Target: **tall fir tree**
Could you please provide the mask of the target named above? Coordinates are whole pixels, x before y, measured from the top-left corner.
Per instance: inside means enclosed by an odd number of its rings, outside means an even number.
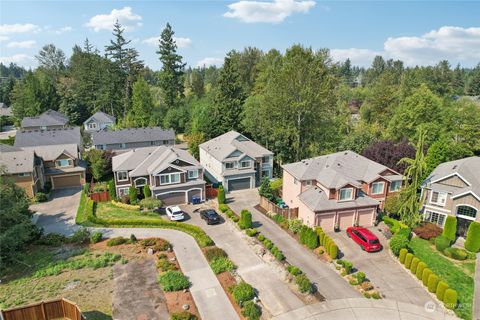
[[[132,114],[131,118],[137,127],[144,127],[148,126],[150,118],[154,105],[152,95],[149,86],[145,80],[140,76],[133,86],[132,105]]]

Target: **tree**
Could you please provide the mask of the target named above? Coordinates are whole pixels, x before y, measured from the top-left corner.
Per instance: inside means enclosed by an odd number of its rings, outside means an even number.
[[[150,198],[152,195],[151,190],[149,186],[150,185],[145,185],[143,189],[144,194],[145,198]]]
[[[268,177],[264,177],[264,178],[261,183],[259,190],[259,194],[265,198],[266,198],[271,201],[274,201],[275,196],[274,198],[272,187],[271,189],[270,181]]]
[[[129,200],[130,204],[136,204],[138,199],[137,191],[136,187],[132,186],[130,186],[129,189]]]
[[[206,141],[203,132],[194,132],[189,134],[185,137],[188,144],[188,149],[191,154],[197,159],[199,159],[199,145],[204,142]]]
[[[167,108],[169,108],[177,106],[179,99],[183,97],[184,88],[183,79],[184,69],[185,65],[182,61],[182,56],[177,53],[177,46],[174,37],[174,32],[170,24],[168,22],[161,34],[159,45],[159,49],[156,53],[160,56],[159,58],[162,63],[162,67],[159,79],[159,84],[163,91],[165,96],[165,101]]]
[[[425,160],[426,164],[426,169],[424,175],[425,179],[436,167],[442,163],[464,158],[469,156],[473,156],[472,151],[465,144],[461,143],[456,143],[452,140],[444,136],[438,140],[433,143],[428,149]]]
[[[408,158],[402,158],[399,163],[406,163],[408,166],[405,171],[406,180],[405,181],[405,185],[400,194],[400,202],[399,213],[402,221],[411,228],[415,227],[421,220],[421,216],[419,211],[422,201],[417,195],[417,191],[419,190],[426,167],[424,151],[424,147],[426,135],[426,131],[421,131],[419,135],[419,139],[416,145],[416,153],[414,159]]]
[[[406,168],[406,164],[404,163],[400,164],[399,161],[403,158],[413,158],[415,155],[415,148],[406,141],[404,140],[398,143],[391,140],[380,140],[373,143],[365,149],[362,153],[362,155],[369,159],[379,163],[398,172],[403,174],[403,173]]]
[[[44,46],[35,57],[39,63],[39,67],[45,70],[52,78],[56,82],[61,73],[65,70],[66,66],[66,58],[64,52],[53,44],[48,44]]]
[[[89,164],[92,175],[95,180],[98,181],[102,178],[105,174],[107,163],[107,161],[102,150],[96,149],[91,149],[85,153],[85,158],[86,160]]]
[[[473,96],[479,96],[480,94],[480,62],[471,72],[468,78],[465,89],[467,94]]]
[[[133,120],[137,127],[144,127],[148,126],[150,120],[150,116],[154,107],[153,98],[149,87],[146,81],[140,76],[133,86],[132,105],[132,111]]]

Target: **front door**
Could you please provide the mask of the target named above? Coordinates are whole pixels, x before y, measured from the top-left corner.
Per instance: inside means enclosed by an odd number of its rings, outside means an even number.
[[[457,236],[466,238],[468,228],[471,222],[471,220],[466,219],[458,217],[457,218]]]

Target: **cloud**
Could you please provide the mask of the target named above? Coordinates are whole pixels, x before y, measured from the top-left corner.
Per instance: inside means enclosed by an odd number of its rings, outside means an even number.
[[[316,5],[316,2],[312,0],[301,1],[289,0],[274,0],[273,2],[247,1],[242,0],[228,5],[229,11],[224,13],[224,17],[231,18],[236,18],[247,23],[272,23],[274,24],[282,22],[286,18],[294,13],[306,13]]]
[[[31,48],[35,47],[36,43],[36,41],[32,40],[29,40],[25,41],[15,41],[9,42],[6,46],[9,48]]]
[[[53,31],[54,33],[58,35],[72,31],[73,31],[73,28],[70,26],[66,26],[61,28],[60,28]]]
[[[223,64],[224,60],[221,58],[209,57],[207,57],[197,62],[197,67],[201,67],[206,66],[204,67],[215,66],[219,66]]]
[[[11,38],[7,36],[1,36],[0,34],[0,42],[7,41]]]
[[[29,32],[32,33],[36,33],[40,31],[42,29],[38,26],[33,24],[2,24],[4,25],[0,25],[0,35],[7,35],[19,33],[25,33]]]
[[[173,39],[175,40],[178,48],[188,48],[191,44],[192,42],[190,38],[182,37],[174,37]],[[142,42],[153,46],[158,46],[159,44],[160,37],[159,36],[157,37],[151,37],[143,40]]]
[[[25,66],[30,66],[34,59],[32,57],[25,54],[14,54],[16,55],[8,56],[0,56],[0,62],[6,65],[7,65],[11,63],[19,64]]]
[[[390,37],[384,42],[383,51],[375,51],[367,49],[349,48],[351,49],[335,49],[331,50],[332,55],[335,60],[342,61],[349,57],[354,64],[369,66],[375,55],[381,55],[385,58],[402,60],[407,65],[433,65],[444,59],[449,60],[452,64],[459,63],[463,65],[474,65],[480,61],[480,27],[465,28],[456,26],[444,26],[419,36]]]
[[[107,30],[112,31],[114,23],[118,20],[119,22],[126,31],[132,31],[135,27],[139,27],[143,25],[140,21],[142,20],[142,17],[136,14],[134,14],[131,7],[125,7],[121,9],[114,9],[108,14],[100,14],[92,17],[85,25],[90,28],[97,32],[101,30]]]

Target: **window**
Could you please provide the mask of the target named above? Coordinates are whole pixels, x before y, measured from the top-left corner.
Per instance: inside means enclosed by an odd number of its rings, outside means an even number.
[[[151,142],[151,146],[157,146],[161,145],[160,141],[151,141],[150,144]]]
[[[345,189],[340,189],[339,201],[340,200],[352,200],[353,198],[353,188],[343,188]]]
[[[18,176],[22,177],[26,177],[31,175],[31,173],[29,172],[22,172],[24,173],[19,173]]]
[[[161,175],[160,178],[160,184],[172,184],[180,182],[180,173],[173,173],[171,174]]]
[[[372,194],[374,195],[379,194],[383,194],[384,192],[384,190],[385,182],[375,182],[373,183],[372,184]]]
[[[93,122],[89,124],[89,128],[92,129],[96,129],[97,125],[95,122]]]
[[[245,161],[241,161],[240,163],[240,167],[243,168],[249,168],[251,166],[251,162],[247,160]]]
[[[71,160],[67,159],[60,159],[62,160],[57,160],[56,162],[56,166],[59,167],[66,167],[71,166]]]
[[[125,195],[128,195],[129,191],[129,188],[119,188],[118,191],[118,196],[121,197]]]
[[[225,164],[225,168],[228,169],[233,169],[234,167],[234,163],[232,162],[226,162]]]
[[[400,180],[396,180],[398,181],[392,181],[390,184],[389,191],[391,192],[395,192],[399,190],[400,190],[400,189],[402,185],[402,181]]]
[[[198,178],[198,169],[194,169],[196,170],[189,170],[188,173],[188,178],[191,179]]]
[[[269,177],[270,179],[270,170],[262,170],[262,177]]]
[[[427,210],[426,209],[424,216],[424,220],[434,223],[442,227],[443,227],[446,216],[447,215],[443,214]]]
[[[262,162],[265,163],[269,163],[270,161],[270,156],[263,156],[262,158]]]
[[[471,220],[475,220],[477,212],[478,211],[474,208],[469,206],[461,205],[459,206],[457,206],[457,216],[461,216],[466,218],[469,219],[474,218]]]
[[[312,185],[312,181],[310,180],[306,180],[304,183],[305,186],[311,186]]]
[[[134,182],[136,187],[141,186],[143,186],[147,184],[147,179],[145,178],[137,178]]]
[[[166,145],[170,144],[169,140],[163,140],[163,144]]]
[[[128,179],[128,172],[126,171],[121,171],[117,172],[117,180],[120,181],[127,181]]]
[[[430,199],[430,203],[435,204],[440,206],[444,206],[446,202],[447,197],[447,193],[446,192],[442,192],[432,191]]]

